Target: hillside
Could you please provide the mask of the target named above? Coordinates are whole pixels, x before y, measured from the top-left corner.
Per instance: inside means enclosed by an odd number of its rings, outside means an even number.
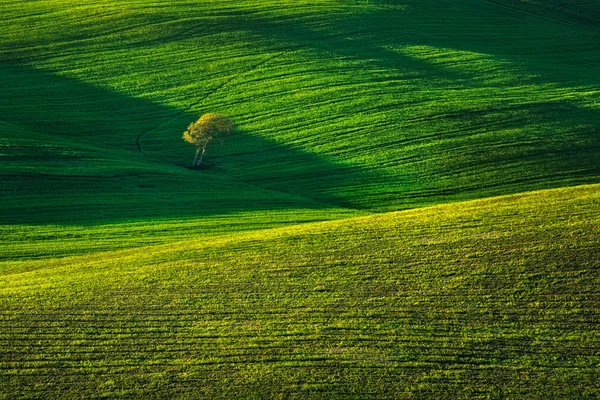
[[[52,260],[0,262],[0,366],[2,373],[0,392],[7,398],[341,398],[450,398],[592,398],[598,394],[600,273],[600,186],[592,185],[336,221],[306,224],[130,250]]]
[[[0,50],[0,118],[4,137],[13,133],[13,126],[91,146],[118,148],[131,154],[119,157],[118,163],[143,159],[160,169],[181,171],[179,186],[193,178],[182,167],[191,162],[192,151],[180,138],[186,126],[204,112],[223,112],[232,118],[239,130],[224,146],[210,149],[207,161],[216,167],[210,172],[218,178],[297,195],[333,206],[377,210],[392,210],[553,187],[598,182],[600,103],[598,85],[600,57],[596,6],[590,3],[576,7],[516,1],[330,1],[304,2],[236,1],[124,2],[107,0],[98,2],[3,2],[0,29],[3,39]],[[161,202],[135,201],[127,210],[158,206],[153,216],[183,212]],[[48,177],[43,165],[27,186],[35,188]],[[11,160],[11,168],[31,169],[31,158]],[[3,196],[10,196],[14,180],[9,176],[3,186]],[[89,180],[69,187],[76,191],[80,186],[107,187]],[[26,208],[9,212],[32,216]],[[195,174],[199,186],[208,174]],[[43,203],[46,194],[39,193],[36,198]],[[155,186],[164,186],[159,175]],[[14,146],[3,147],[11,155]]]

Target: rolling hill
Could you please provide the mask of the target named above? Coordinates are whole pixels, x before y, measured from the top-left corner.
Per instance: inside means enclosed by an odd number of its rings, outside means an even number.
[[[155,246],[51,259],[0,262],[0,365],[3,377],[0,389],[5,398],[357,398],[592,398],[598,393],[600,270],[599,184],[361,217],[225,235],[207,240],[194,239]]]
[[[74,2],[4,2],[2,17],[1,119],[5,122],[74,143],[125,150],[124,161],[139,159],[137,143],[145,160],[165,169],[180,168],[191,162],[192,150],[179,138],[186,126],[204,112],[222,112],[231,117],[239,129],[226,146],[208,150],[219,180],[230,179],[339,206],[379,211],[391,210],[547,188],[597,182],[599,149],[598,32],[593,5],[567,8],[573,12],[564,14],[550,3],[534,5],[517,1],[400,2],[386,1],[250,2],[193,2],[96,2],[82,5]],[[32,161],[24,156],[24,167],[31,168]],[[584,22],[576,18],[581,12],[589,16]]]
[[[1,0],[0,12],[0,398],[593,398],[600,395],[599,275],[600,207],[600,5],[590,1],[486,0],[325,0],[31,1]],[[194,150],[180,138],[187,125],[206,112],[224,113],[234,121],[236,129],[223,145],[208,147],[205,170],[189,170]]]

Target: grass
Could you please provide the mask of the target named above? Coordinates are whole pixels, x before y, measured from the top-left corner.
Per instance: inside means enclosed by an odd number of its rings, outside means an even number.
[[[595,398],[600,394],[598,309],[600,140],[599,50],[600,7],[594,2],[519,0],[395,1],[391,0],[95,1],[1,1],[0,11],[0,398]],[[180,138],[187,125],[206,112],[224,113],[235,122],[236,130],[223,146],[208,147],[205,170],[189,170],[195,150]]]
[[[5,2],[2,18],[2,120],[39,132],[95,146],[118,147],[135,154],[138,141],[145,158],[163,168],[188,165],[194,153],[179,137],[187,125],[204,112],[223,112],[235,122],[239,131],[225,146],[209,149],[207,161],[219,167],[218,177],[303,196],[332,205],[380,211],[400,209],[540,189],[597,182],[599,107],[597,27],[555,7],[555,2],[537,6],[515,1],[500,2],[464,0],[457,2],[345,2],[333,1],[278,3],[249,1],[212,3],[195,1],[135,3],[114,2],[76,3]],[[593,18],[593,5],[584,12]]]
[[[14,94],[25,98],[47,116],[30,115],[43,130],[8,122],[0,123],[2,131],[1,147],[3,156],[0,160],[3,200],[0,210],[1,222],[8,223],[45,224],[50,223],[91,224],[148,219],[195,217],[245,211],[289,209],[287,221],[293,210],[314,209],[325,215],[340,206],[324,204],[301,195],[284,193],[259,187],[253,184],[236,181],[221,174],[216,167],[202,174],[179,165],[149,159],[136,150],[135,138],[139,129],[146,127],[129,122],[131,131],[127,131],[125,125],[118,125],[116,111],[134,107],[144,113],[167,112],[161,107],[126,97],[109,96],[106,91],[46,74],[29,71],[27,83],[39,82],[39,86],[32,87],[41,102],[51,96],[42,91],[52,89],[66,92],[65,103],[57,107],[58,113],[54,121],[44,107],[36,103],[19,89]],[[130,141],[130,148],[116,146],[109,136],[121,130]],[[103,103],[110,104],[110,108],[95,112],[94,107]],[[193,148],[185,146],[185,153],[193,156]],[[21,75],[15,78],[17,82],[26,81]],[[89,96],[89,103],[84,104],[83,95]],[[23,74],[23,68],[18,68],[19,74]],[[71,133],[74,138],[61,132]]]
[[[327,222],[320,222],[126,250],[50,260],[9,261],[1,263],[0,302],[2,310],[0,358],[3,378],[0,391],[8,398],[170,397],[261,398],[593,398],[598,392],[599,347],[600,219],[597,210],[600,186],[593,185]]]

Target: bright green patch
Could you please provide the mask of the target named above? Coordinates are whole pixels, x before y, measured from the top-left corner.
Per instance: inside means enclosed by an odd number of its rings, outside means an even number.
[[[596,185],[337,221],[316,223],[66,259],[0,263],[0,366],[3,370],[0,390],[11,398],[170,397],[263,398],[267,397],[372,398],[585,398],[597,395],[600,337],[598,303],[600,299],[600,214],[600,188]]]

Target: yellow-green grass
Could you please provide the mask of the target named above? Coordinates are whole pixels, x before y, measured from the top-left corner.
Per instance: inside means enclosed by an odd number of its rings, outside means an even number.
[[[91,146],[121,148],[118,164],[143,159],[161,169],[182,171],[172,186],[157,178],[159,186],[177,191],[187,181],[204,184],[203,174],[309,198],[331,206],[379,210],[393,210],[537,189],[598,182],[600,109],[597,3],[584,3],[462,0],[458,1],[201,1],[86,1],[4,1],[0,18],[0,120],[43,134]],[[190,163],[194,152],[180,137],[187,124],[205,112],[221,112],[231,117],[239,129],[224,145],[208,149],[209,172],[192,175],[182,167]],[[187,212],[159,206],[151,212],[157,217],[186,216]],[[86,178],[80,185],[92,186],[117,196],[120,190]],[[9,196],[22,179],[8,177],[3,184],[3,197]],[[14,157],[10,167],[28,169],[34,164],[29,157]],[[22,200],[22,208],[9,211],[14,215],[36,216]],[[152,209],[153,203],[139,198],[130,209]],[[25,186],[35,188],[47,175],[27,179]],[[224,209],[219,200],[210,201],[214,207]],[[69,196],[77,203],[76,190]]]
[[[600,185],[590,185],[334,221],[312,223],[91,255],[49,260],[7,261],[0,263],[0,391],[5,398],[357,398],[503,398],[594,398],[600,394],[600,251]]]
[[[50,259],[72,255],[114,250],[124,248],[141,247],[190,239],[210,241],[212,237],[234,232],[248,231],[326,220],[342,219],[364,214],[343,209],[301,208],[284,209],[244,211],[215,215],[192,216],[181,218],[143,219],[133,222],[117,222],[94,224],[87,223],[59,224],[10,224],[0,225],[0,261],[23,259]]]

